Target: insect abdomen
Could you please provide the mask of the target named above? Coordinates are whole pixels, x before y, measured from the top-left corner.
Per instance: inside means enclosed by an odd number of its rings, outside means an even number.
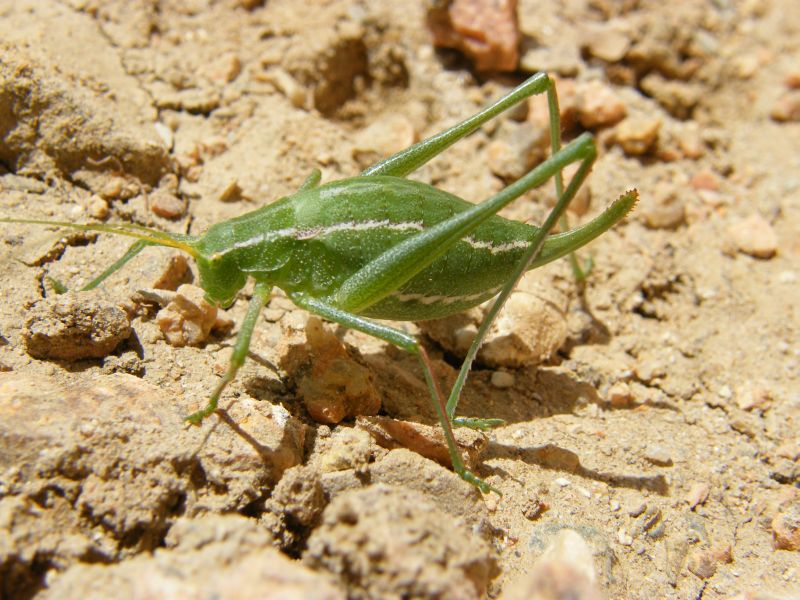
[[[452,195],[418,182],[388,177],[370,177],[337,182],[297,197],[294,202],[296,230],[292,234],[296,243],[292,267],[285,270],[296,278],[285,284],[319,297],[332,295],[347,278],[373,261],[391,247],[468,208],[473,205]],[[379,318],[417,320],[454,313],[489,299],[508,278],[536,230],[531,226],[494,216],[382,301],[367,308],[362,314]]]

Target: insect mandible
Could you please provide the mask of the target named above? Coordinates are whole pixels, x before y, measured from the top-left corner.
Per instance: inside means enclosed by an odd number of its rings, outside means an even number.
[[[499,420],[455,417],[458,400],[475,355],[495,317],[522,275],[529,270],[571,253],[612,227],[632,209],[638,197],[635,189],[622,195],[597,217],[581,227],[558,234],[549,235],[585,179],[597,155],[592,136],[585,132],[561,148],[558,102],[554,83],[546,73],[538,73],[475,115],[364,170],[359,176],[320,185],[320,172],[316,169],[296,193],[236,218],[217,223],[200,236],[171,234],[131,224],[77,224],[44,220],[0,219],[4,222],[65,226],[75,229],[111,233],[137,238],[126,254],[83,289],[92,289],[149,245],[177,247],[194,258],[207,300],[222,307],[230,305],[250,277],[255,281],[253,295],[236,340],[230,363],[205,407],[185,418],[196,425],[216,411],[220,396],[245,361],[254,327],[273,287],[281,288],[296,305],[331,321],[385,340],[418,357],[447,444],[454,471],[483,492],[497,491],[466,468],[454,439],[453,426],[485,428],[499,424]],[[548,98],[551,157],[489,199],[475,205],[429,185],[405,177],[478,127],[525,99],[544,92]],[[498,296],[477,333],[447,400],[440,391],[424,348],[414,336],[372,319],[423,320],[451,315]],[[557,202],[540,228],[499,217],[497,212],[525,192],[552,178],[555,182]],[[571,162],[579,165],[565,188],[561,171]]]

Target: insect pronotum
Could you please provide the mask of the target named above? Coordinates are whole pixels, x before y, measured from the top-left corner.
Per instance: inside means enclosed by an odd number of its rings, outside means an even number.
[[[0,219],[5,222],[63,226],[83,230],[112,233],[137,238],[126,254],[83,289],[95,287],[150,244],[178,248],[194,258],[207,299],[218,306],[229,306],[250,277],[255,280],[254,292],[239,332],[228,369],[217,384],[205,407],[185,418],[195,425],[216,411],[220,395],[244,362],[257,319],[274,286],[282,288],[295,304],[326,319],[369,334],[393,344],[418,357],[447,445],[455,472],[485,493],[495,489],[466,469],[453,435],[453,426],[484,428],[499,424],[497,419],[472,419],[455,417],[458,400],[471,364],[493,320],[524,272],[575,251],[613,226],[631,210],[638,196],[635,190],[622,195],[594,220],[567,232],[549,235],[586,177],[597,155],[593,139],[586,132],[561,148],[558,103],[554,82],[541,72],[473,116],[366,169],[359,176],[320,185],[320,171],[314,170],[298,192],[247,214],[215,224],[200,236],[170,234],[131,224],[77,224],[42,220]],[[552,156],[492,197],[475,205],[429,185],[404,177],[502,112],[533,95],[547,94]],[[371,319],[420,320],[442,317],[477,305],[498,296],[479,330],[446,402],[440,390],[425,350],[414,336]],[[496,213],[525,192],[553,177],[558,201],[540,228],[502,218]],[[579,167],[565,189],[562,178],[562,168],[577,161]]]

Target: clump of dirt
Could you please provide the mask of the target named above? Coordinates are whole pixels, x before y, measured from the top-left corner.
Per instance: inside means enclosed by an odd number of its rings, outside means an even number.
[[[368,488],[343,494],[334,499],[323,514],[321,524],[310,537],[304,557],[305,564],[336,574],[347,587],[349,596],[353,598],[402,598],[406,597],[483,598],[496,567],[494,556],[488,544],[471,534],[463,525],[450,522],[445,514],[418,493],[378,484]]]
[[[355,175],[375,161],[471,115],[537,70],[548,70],[556,80],[565,140],[590,130],[600,154],[568,217],[573,225],[585,223],[628,189],[639,189],[640,203],[628,219],[577,253],[581,265],[595,264],[584,284],[577,284],[565,259],[528,274],[496,326],[465,387],[458,414],[506,422],[485,434],[458,435],[476,474],[504,494],[483,496],[446,467],[434,409],[417,358],[365,335],[312,321],[277,289],[255,328],[247,362],[222,397],[222,411],[195,428],[182,419],[202,406],[226,368],[251,289],[213,319],[193,287],[190,316],[160,315],[187,343],[178,347],[164,336],[157,313],[198,276],[172,249],[149,247],[90,294],[54,295],[51,279],[77,290],[123,255],[131,242],[108,235],[4,223],[0,228],[0,593],[5,597],[104,597],[155,590],[178,597],[263,595],[281,597],[527,597],[559,590],[592,598],[784,598],[798,596],[798,396],[800,167],[800,5],[790,0],[760,2],[506,2],[502,20],[481,17],[480,1],[384,3],[333,0],[305,8],[290,0],[159,2],[0,1],[0,217],[131,223],[187,235],[295,193],[315,167],[325,182]],[[538,96],[499,117],[410,175],[474,202],[481,201],[513,182],[547,156],[550,145],[546,100]],[[441,387],[449,390],[485,308],[440,322],[396,325],[422,339]],[[506,218],[540,224],[554,202],[554,185],[530,191],[502,212]],[[470,52],[437,48],[425,23],[431,10],[449,10],[447,45]],[[515,64],[500,76],[497,57]]]

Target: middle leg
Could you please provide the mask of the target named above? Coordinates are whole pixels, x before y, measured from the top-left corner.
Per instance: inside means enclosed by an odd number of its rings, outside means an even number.
[[[464,480],[480,489],[482,493],[500,492],[468,470],[465,465],[455,439],[451,422],[448,416],[444,400],[435,378],[426,352],[415,337],[397,329],[371,321],[335,307],[321,300],[299,293],[290,293],[290,297],[295,304],[328,320],[365,333],[388,342],[414,355],[419,359],[435,411],[442,427],[454,471]]]

